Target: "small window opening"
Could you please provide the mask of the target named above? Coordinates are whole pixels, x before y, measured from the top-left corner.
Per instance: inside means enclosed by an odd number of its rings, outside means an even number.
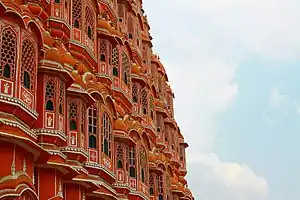
[[[113,75],[117,77],[118,77],[118,70],[115,66],[113,69]]]
[[[125,71],[124,76],[124,81],[126,85],[128,85],[128,81],[127,74]]]
[[[3,75],[5,78],[11,78],[11,70],[9,65],[7,64],[4,66]]]
[[[60,0],[54,0],[56,1],[54,2],[59,4],[60,2]]]
[[[137,103],[138,100],[136,96],[133,96],[133,102]]]
[[[144,169],[141,169],[141,178],[142,182],[145,182],[145,173]]]
[[[121,18],[119,18],[119,22],[123,22],[123,19]]]
[[[150,116],[151,114],[151,119],[153,120],[154,119],[154,115],[152,110],[151,112]]]
[[[132,39],[133,37],[131,33],[129,33],[128,36],[128,38]]]
[[[50,100],[48,100],[46,104],[46,110],[51,111],[55,110],[54,109],[54,106],[52,101]]]
[[[92,30],[90,26],[88,26],[88,36],[91,40],[92,38]]]
[[[145,114],[147,114],[147,109],[145,108],[143,108],[143,114],[147,115]]]
[[[89,148],[97,149],[96,148],[96,137],[92,135],[90,135],[89,138]]]
[[[70,130],[76,131],[77,129],[77,124],[75,120],[71,120],[70,123]]]
[[[118,160],[117,164],[117,168],[120,169],[124,168],[123,167],[123,164],[121,160]]]
[[[74,26],[75,28],[79,28],[79,21],[76,19],[74,22]]]
[[[150,195],[154,195],[154,188],[152,187],[150,187],[150,192],[149,190],[150,194]]]
[[[30,76],[28,72],[26,71],[25,70],[23,77],[24,75],[23,80],[24,87],[25,87],[29,89],[30,89]]]
[[[107,139],[104,139],[104,152],[108,157],[109,153],[108,143]]]
[[[63,108],[61,104],[59,106],[59,114],[61,114],[62,116],[63,112]]]
[[[157,132],[160,132],[160,127],[157,127]]]
[[[106,59],[104,54],[101,54],[100,59],[100,61],[105,62]]]
[[[135,169],[132,165],[130,168],[130,177],[136,177],[135,173]]]
[[[159,196],[159,200],[163,200],[163,195],[161,193]]]

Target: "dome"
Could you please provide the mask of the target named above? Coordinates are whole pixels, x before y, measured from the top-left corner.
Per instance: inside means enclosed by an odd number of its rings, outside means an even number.
[[[58,49],[54,47],[51,48],[47,50],[46,51],[45,55],[45,59],[48,60],[60,63],[62,63],[62,58],[60,54],[59,53]]]
[[[75,83],[76,83],[82,86],[85,85],[83,83],[82,76],[79,74],[77,70],[73,70],[71,74],[75,81]]]
[[[101,29],[102,30],[106,31],[110,33],[112,29],[111,26],[108,21],[103,18],[99,18],[97,22],[97,28]]]
[[[51,47],[54,45],[54,41],[49,32],[47,31],[46,31],[43,33],[44,43],[45,44]]]
[[[141,70],[140,66],[139,66],[135,63],[132,64],[131,72],[134,74],[138,74],[139,76],[140,72],[140,68]]]
[[[71,52],[65,52],[62,57],[63,64],[64,63],[68,64],[74,67],[76,65],[76,61],[70,53]]]
[[[125,124],[123,119],[119,118],[120,119],[115,120],[114,127],[114,129],[123,131],[127,131],[127,126]]]

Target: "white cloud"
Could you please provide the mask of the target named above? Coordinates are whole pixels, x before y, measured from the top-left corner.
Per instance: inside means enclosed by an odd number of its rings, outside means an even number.
[[[201,154],[190,155],[190,162],[188,163],[190,167],[196,168],[198,169],[194,171],[190,171],[189,177],[197,177],[197,179],[193,178],[190,178],[190,184],[196,184],[199,189],[193,191],[197,199],[220,200],[228,199],[233,200],[263,200],[267,198],[269,190],[267,182],[264,178],[257,175],[247,166],[231,162],[224,162],[220,161],[216,155],[212,154],[203,154],[199,153]]]
[[[287,103],[288,103],[289,99],[289,96],[288,95],[281,92],[280,92],[278,88],[273,88],[270,95],[270,105],[275,108],[277,108]]]
[[[216,118],[232,104],[240,89],[235,80],[237,71],[243,61],[255,57],[263,60],[274,61],[292,59],[299,59],[300,49],[300,14],[299,10],[300,0],[184,0],[150,0],[144,2],[150,24],[155,49],[160,55],[168,73],[170,81],[175,93],[176,118],[190,146],[188,150],[189,154],[211,153],[215,144],[215,139],[220,132],[216,123]],[[239,200],[257,200],[264,199],[268,187],[266,183],[260,185],[262,178],[257,177],[250,168],[233,163],[227,163],[219,160],[213,164],[223,173],[212,173],[210,168],[206,168],[200,163],[189,164],[189,175],[190,186],[194,191],[196,199],[209,200],[217,200],[224,195],[222,199]],[[223,177],[224,169],[228,165],[241,173],[234,179],[234,184],[227,187],[221,187],[227,178]],[[288,97],[278,91],[274,96],[272,104],[277,105],[285,102]],[[253,184],[245,186],[243,182],[244,176],[250,177]],[[202,170],[201,175],[205,176],[209,185],[203,184],[203,177],[198,175],[198,168]],[[211,195],[218,195],[211,198]],[[212,194],[204,191],[210,191]]]

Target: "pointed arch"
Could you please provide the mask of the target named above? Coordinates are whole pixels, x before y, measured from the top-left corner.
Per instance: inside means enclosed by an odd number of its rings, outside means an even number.
[[[142,139],[144,143],[148,150],[149,151],[151,151],[151,144],[148,136],[146,132],[143,132],[142,137]]]
[[[37,42],[38,46],[38,49],[41,49],[43,46],[44,37],[41,30],[39,26],[35,21],[31,20],[27,23],[27,27],[30,28],[31,28],[32,32],[35,33],[36,38],[35,36],[35,38]]]
[[[107,95],[105,99],[105,104],[107,104],[109,108],[110,108],[113,115],[113,118],[116,118],[117,117],[117,113],[113,100],[111,96]]]
[[[156,99],[157,97],[158,99],[158,94],[156,89],[154,85],[151,85],[151,89],[152,93]]]
[[[90,95],[97,101],[98,101],[102,104],[104,104],[104,98],[102,94],[98,91],[96,90],[92,90],[94,91],[91,91]]]
[[[22,26],[19,27],[23,28],[26,28],[26,24],[23,18],[20,14],[13,10],[7,10],[6,6],[5,8],[4,6],[4,11],[3,15],[4,13],[3,19],[10,21],[12,21],[12,20],[18,24]]]
[[[28,185],[22,184],[20,185],[19,185],[17,190],[20,190],[20,199],[36,200],[38,200],[39,199],[37,195],[32,188],[31,189]]]
[[[125,44],[126,50],[127,48],[128,55],[131,61],[133,59],[133,55],[132,50],[129,43],[127,42],[129,41],[125,41],[124,46]]]
[[[141,138],[139,133],[137,133],[139,132],[133,129],[131,130],[130,130],[128,135],[132,138],[137,138],[137,140],[141,140],[143,138]]]
[[[162,171],[166,171],[166,168],[164,164],[163,163],[159,163],[157,166],[158,169],[159,167]]]
[[[168,163],[166,171],[168,172],[171,177],[173,173],[172,170],[172,169],[171,167]]]
[[[137,17],[141,28],[142,30],[143,31],[144,31],[144,27],[141,15],[138,13]]]

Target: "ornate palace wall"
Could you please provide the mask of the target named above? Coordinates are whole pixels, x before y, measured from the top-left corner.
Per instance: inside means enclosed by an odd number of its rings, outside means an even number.
[[[186,172],[185,149],[187,145],[174,118],[173,105],[174,95],[168,83],[168,77],[158,56],[153,54],[148,22],[140,0],[0,0],[0,7],[0,143],[0,199],[45,200],[52,199],[80,200],[109,199],[194,200],[185,180]]]

